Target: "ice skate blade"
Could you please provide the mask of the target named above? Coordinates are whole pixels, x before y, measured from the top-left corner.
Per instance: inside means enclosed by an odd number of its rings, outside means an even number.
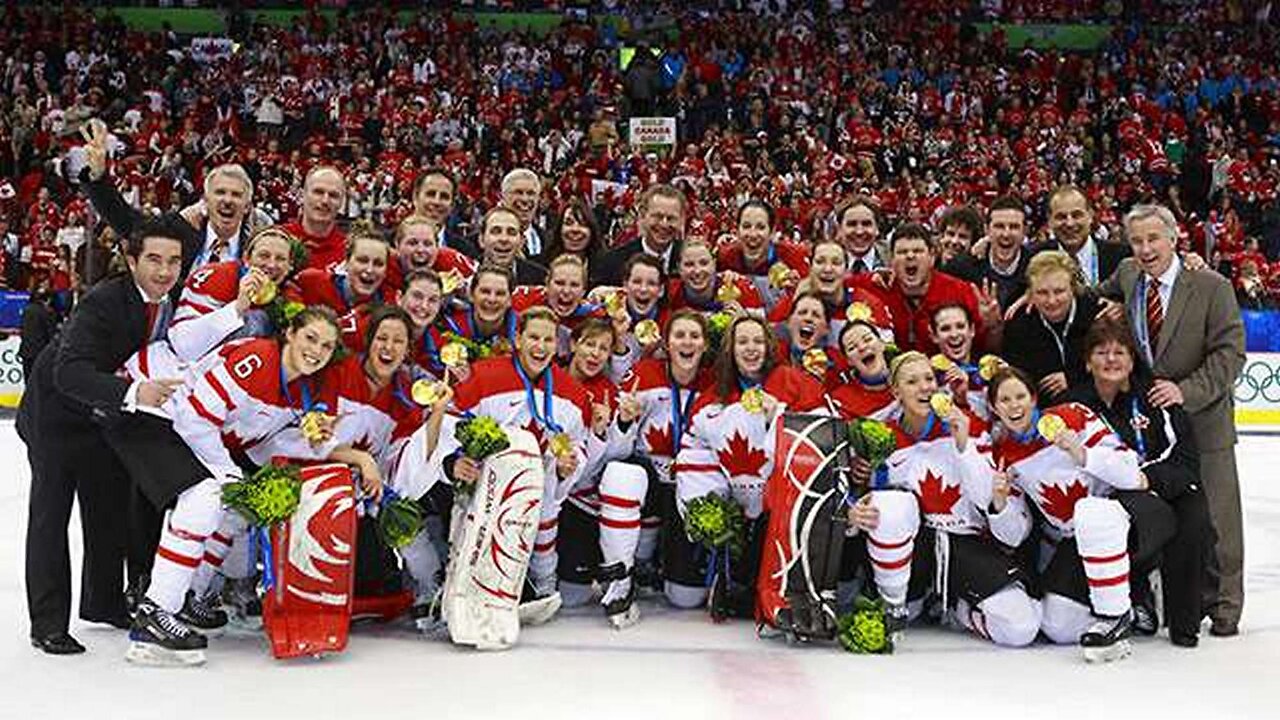
[[[519,623],[523,626],[535,626],[543,624],[551,620],[559,610],[562,604],[562,599],[559,591],[542,598],[520,604],[518,608]]]
[[[206,660],[205,652],[201,650],[174,651],[165,649],[152,643],[145,643],[134,641],[130,645],[126,653],[126,660],[136,664],[157,667],[181,667],[203,665]]]
[[[1083,654],[1087,663],[1096,664],[1118,661],[1130,655],[1132,651],[1132,642],[1128,639],[1123,639],[1109,646],[1083,647]]]
[[[606,616],[609,623],[612,628],[618,630],[626,629],[638,623],[640,616],[639,607],[634,603],[623,612]]]

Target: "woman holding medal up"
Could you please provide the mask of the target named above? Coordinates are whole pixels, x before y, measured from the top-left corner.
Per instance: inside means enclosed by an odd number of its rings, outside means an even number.
[[[928,356],[912,350],[893,359],[889,379],[900,410],[887,423],[898,443],[880,470],[874,472],[865,462],[855,463],[854,478],[872,489],[849,508],[849,525],[868,533],[866,548],[876,586],[888,606],[889,631],[896,633],[931,605],[947,620],[999,645],[1018,647],[1033,643],[1040,628],[1040,606],[1029,595],[1016,563],[1004,549],[1017,546],[1030,530],[1030,516],[1021,496],[1010,492],[1008,481],[990,463],[990,440],[984,423],[952,402],[939,388]]]
[[[192,593],[194,576],[223,517],[221,491],[223,484],[240,479],[243,473],[231,454],[249,448],[294,423],[308,429],[319,443],[332,435],[334,421],[312,378],[326,367],[339,343],[336,320],[329,310],[311,307],[295,315],[282,340],[258,339],[226,347],[206,360],[170,402],[174,430],[208,472],[202,477],[173,478],[173,486],[142,488],[160,508],[177,499],[164,524],[149,585],[137,611],[127,659],[146,664],[195,664],[203,662],[207,639],[190,626],[215,630],[226,624],[226,615],[214,609],[210,598]],[[365,478],[367,493],[378,495],[377,476]]]
[[[623,269],[623,285],[621,289],[603,289],[593,293],[600,301],[615,330],[615,343],[611,360],[610,375],[616,380],[621,378],[643,357],[648,357],[661,350],[662,327],[659,321],[665,298],[665,274],[660,260],[644,253],[639,253],[628,259]]]
[[[475,362],[491,355],[509,355],[517,333],[517,314],[512,307],[514,279],[511,273],[498,266],[483,264],[471,280],[470,303],[445,316],[444,323],[447,330],[445,347],[441,348],[443,364],[460,372],[465,379],[466,362]],[[457,362],[458,347],[463,349],[461,362]]]
[[[779,361],[777,342],[769,324],[761,317],[741,314],[733,319],[726,330],[715,369],[715,391],[700,394],[693,407],[689,426],[682,438],[675,469],[678,497],[682,508],[691,500],[713,493],[730,499],[742,506],[749,532],[747,555],[733,566],[729,577],[718,568],[712,590],[711,610],[714,617],[752,617],[755,591],[755,578],[765,527],[762,516],[764,488],[773,468],[775,441],[774,425],[784,411],[802,412],[825,407],[822,384],[815,377]]]
[[[1060,404],[1041,413],[1036,405],[1038,396],[1030,377],[1014,367],[999,371],[988,386],[989,402],[1001,430],[994,448],[994,459],[1013,484],[1039,509],[1045,545],[1038,567],[1044,598],[1041,630],[1053,643],[1080,645],[1087,662],[1106,662],[1128,656],[1134,615],[1131,604],[1130,577],[1133,572],[1146,573],[1152,569],[1161,547],[1174,535],[1176,522],[1172,509],[1154,493],[1139,456],[1091,409],[1079,403]],[[1103,380],[1108,395],[1118,390]]]
[[[562,602],[555,586],[556,544],[559,508],[571,488],[578,483],[586,463],[587,436],[593,411],[587,390],[566,371],[553,363],[559,325],[555,313],[547,307],[533,307],[521,314],[516,331],[515,352],[512,356],[492,357],[473,364],[469,376],[454,388],[453,409],[457,415],[489,415],[503,428],[519,428],[531,432],[538,441],[544,456],[545,482],[539,527],[520,613],[522,622],[535,624],[551,619]],[[465,456],[444,460],[444,475],[453,483],[475,483],[480,477],[481,463]],[[450,432],[441,432],[440,451],[447,455],[457,443]],[[479,270],[477,280],[486,270]]]
[[[717,266],[720,270],[734,273],[749,280],[763,299],[766,309],[771,311],[785,294],[809,273],[809,255],[806,247],[799,243],[775,239],[774,209],[763,200],[753,199],[741,205],[738,211],[737,230],[734,242],[720,247],[717,252]]]

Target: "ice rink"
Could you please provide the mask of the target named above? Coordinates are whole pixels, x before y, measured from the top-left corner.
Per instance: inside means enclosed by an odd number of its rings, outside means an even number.
[[[527,718],[771,718],[775,720],[1006,717],[1046,719],[1280,718],[1280,489],[1274,468],[1280,463],[1280,437],[1245,437],[1238,448],[1244,495],[1247,541],[1247,602],[1241,636],[1229,640],[1203,636],[1198,650],[1177,649],[1163,637],[1138,640],[1132,657],[1110,666],[1086,666],[1077,649],[1040,646],[1019,651],[1001,650],[957,632],[913,628],[895,656],[858,657],[829,646],[794,648],[756,638],[749,623],[713,625],[702,612],[679,613],[646,601],[640,625],[622,632],[609,630],[596,610],[579,611],[523,633],[519,647],[506,653],[483,654],[420,638],[408,627],[358,627],[345,654],[317,660],[275,662],[262,638],[243,636],[213,640],[203,668],[151,669],[125,664],[125,632],[72,622],[72,631],[90,651],[68,659],[45,656],[30,648],[22,573],[29,470],[11,421],[0,421],[0,457],[4,457],[0,533],[0,617],[6,617],[6,640],[0,643],[0,718],[170,718],[340,718],[344,719]],[[72,527],[73,567],[78,567],[79,529]]]

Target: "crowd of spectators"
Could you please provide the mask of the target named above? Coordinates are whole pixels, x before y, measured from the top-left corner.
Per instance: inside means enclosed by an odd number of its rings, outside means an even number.
[[[545,35],[499,31],[466,14],[432,10],[400,17],[380,9],[303,15],[286,27],[231,19],[228,42],[197,53],[176,32],[138,32],[112,16],[59,7],[7,7],[0,15],[0,255],[7,286],[71,293],[105,273],[114,239],[78,191],[80,128],[91,117],[103,118],[112,129],[112,173],[125,198],[148,213],[180,208],[198,199],[205,171],[220,163],[239,162],[253,179],[256,206],[277,222],[297,217],[301,180],[316,163],[336,163],[347,176],[346,221],[367,218],[386,229],[411,212],[414,178],[425,167],[446,167],[457,179],[450,233],[466,236],[499,198],[501,177],[513,167],[531,167],[543,176],[536,225],[551,229],[572,199],[585,200],[608,245],[627,241],[639,192],[654,181],[672,182],[691,200],[687,234],[717,240],[735,227],[737,206],[755,196],[777,207],[776,225],[788,238],[810,242],[831,231],[831,211],[842,198],[865,193],[878,201],[884,228],[909,220],[937,226],[946,210],[968,205],[981,211],[1002,194],[1021,196],[1028,212],[1028,241],[1045,240],[1047,195],[1057,184],[1075,183],[1089,194],[1100,239],[1119,240],[1119,217],[1136,201],[1160,201],[1175,210],[1185,244],[1235,279],[1244,307],[1270,307],[1280,299],[1280,38],[1268,2],[1135,2],[1028,0],[849,2],[817,11],[776,2],[750,3],[756,10],[704,12],[659,3],[614,24],[568,19]],[[1013,47],[1005,24],[984,33],[956,17],[1010,21],[1112,21],[1112,35],[1094,52]],[[670,154],[626,143],[629,116],[675,116],[680,138]]]

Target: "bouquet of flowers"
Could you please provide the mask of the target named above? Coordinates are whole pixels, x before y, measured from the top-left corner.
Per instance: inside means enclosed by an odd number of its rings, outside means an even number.
[[[384,542],[393,549],[400,549],[409,545],[422,529],[425,523],[424,513],[418,502],[409,499],[397,497],[383,503],[378,515],[378,531]]]
[[[860,595],[856,600],[852,611],[840,617],[837,621],[837,638],[842,647],[847,651],[860,654],[889,654],[893,652],[893,643],[887,631],[884,605],[882,600],[872,600]]]
[[[488,416],[479,416],[465,420],[456,426],[455,437],[461,446],[463,453],[473,460],[482,461],[486,458],[509,447],[509,438],[496,420]]]
[[[295,465],[269,465],[261,468],[248,479],[229,483],[222,488],[222,500],[226,507],[241,514],[252,525],[267,528],[290,518],[297,508],[301,493],[301,478],[299,468]]]
[[[867,460],[874,472],[878,472],[888,458],[897,448],[897,441],[891,429],[883,422],[868,418],[860,418],[850,421],[848,428],[848,436],[850,448],[856,457]]]
[[[709,338],[707,337],[708,353],[712,355],[718,352],[725,333],[734,317],[728,312],[721,311],[713,314],[707,320]]]
[[[293,318],[306,307],[300,302],[286,299],[283,295],[277,294],[270,302],[265,305],[265,312],[277,331],[288,327]]]
[[[745,548],[746,538],[746,522],[742,508],[734,501],[714,493],[711,493],[689,501],[686,507],[686,532],[691,540],[701,544],[713,551],[727,549],[732,556],[739,556]]]

